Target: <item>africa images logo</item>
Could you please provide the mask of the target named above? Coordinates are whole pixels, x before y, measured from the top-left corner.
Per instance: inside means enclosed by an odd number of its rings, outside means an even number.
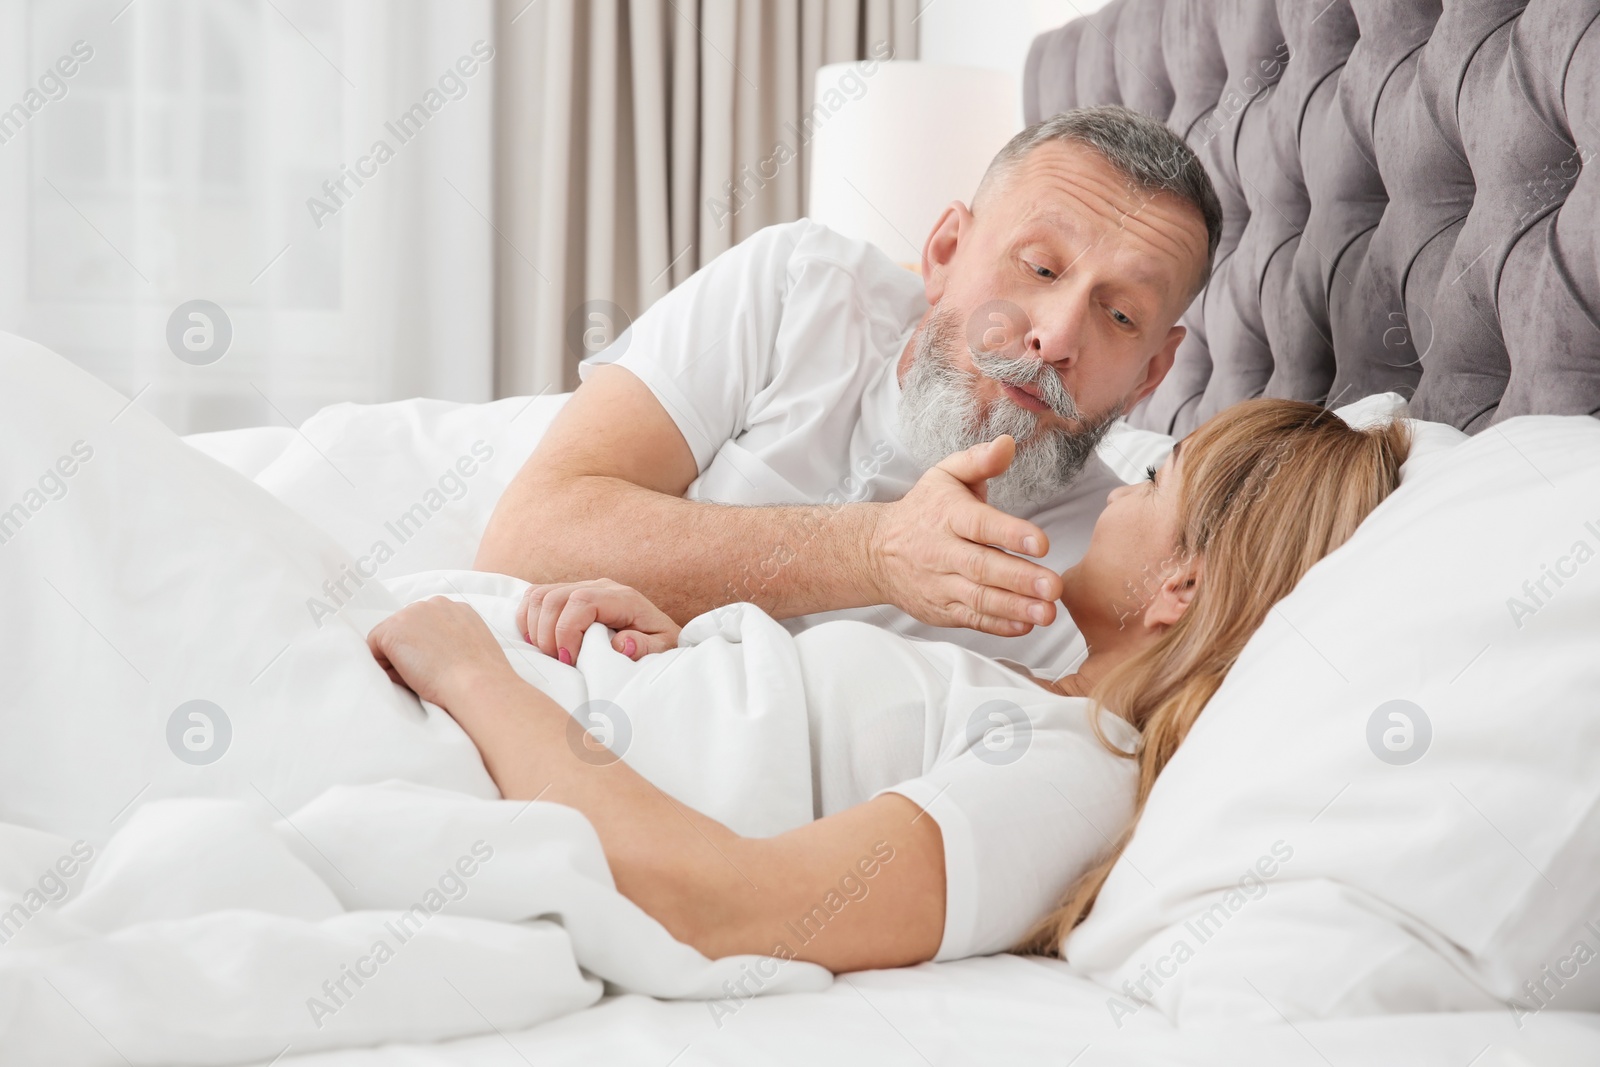
[[[1430,747],[1432,736],[1431,720],[1420,706],[1410,700],[1394,699],[1379,705],[1369,717],[1366,728],[1366,736],[1369,748],[1381,761],[1394,766],[1408,765],[1421,759]]]

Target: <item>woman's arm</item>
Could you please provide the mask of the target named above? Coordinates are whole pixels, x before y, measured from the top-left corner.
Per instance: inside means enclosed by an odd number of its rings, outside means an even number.
[[[368,643],[391,674],[451,713],[472,739],[504,797],[562,803],[582,811],[596,829],[619,890],[665,926],[674,936],[712,958],[746,953],[798,958],[841,971],[912,964],[934,957],[943,936],[945,902],[943,843],[938,825],[909,800],[892,793],[773,838],[748,838],[668,797],[621,760],[598,755],[584,741],[583,728],[552,699],[514,675],[477,613],[457,602],[439,598],[411,605],[374,628]]]

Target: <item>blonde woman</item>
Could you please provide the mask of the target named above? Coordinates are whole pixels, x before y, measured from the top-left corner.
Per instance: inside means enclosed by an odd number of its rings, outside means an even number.
[[[797,790],[798,824],[776,833],[739,832],[740,800],[690,809],[621,760],[593,760],[570,744],[570,710],[518,676],[474,609],[441,597],[414,603],[373,628],[368,644],[390,674],[451,713],[473,740],[504,796],[564,803],[585,813],[599,835],[618,888],[677,937],[710,957],[753,954],[810,960],[838,972],[990,953],[1017,946],[1050,953],[1088,909],[1153,783],[1268,611],[1315,562],[1340,545],[1396,485],[1410,443],[1403,423],[1357,431],[1314,404],[1256,399],[1223,411],[1184,440],[1143,482],[1113,490],[1082,561],[1064,573],[1064,602],[1090,650],[1074,671],[1050,681],[950,644],[922,642],[854,622],[827,623],[792,637],[750,605],[737,608],[738,634],[714,611],[681,628],[634,590],[607,581],[528,589],[520,610],[524,636],[536,644],[573,618],[609,627],[611,643],[589,639],[575,666],[549,661],[550,671],[600,670],[603,656],[648,674],[636,700],[690,725],[717,691],[758,698],[763,686],[796,688],[805,700],[811,781],[771,781],[765,788]],[[727,679],[756,660],[730,655],[728,641],[755,639],[786,642],[765,660],[773,673]],[[1014,447],[1003,437],[939,465],[950,478],[965,479],[989,449]],[[988,747],[991,719],[1023,740],[1008,751]],[[716,753],[710,750],[694,775],[717,779]]]

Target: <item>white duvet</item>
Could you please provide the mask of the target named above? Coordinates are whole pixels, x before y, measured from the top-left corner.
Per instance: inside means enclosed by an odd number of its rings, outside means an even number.
[[[0,573],[8,608],[0,617],[0,731],[0,1061],[8,1063],[223,1063],[384,1040],[429,1040],[529,1025],[594,1002],[603,986],[667,997],[717,997],[758,960],[705,960],[616,893],[592,827],[571,808],[500,801],[471,743],[447,716],[391,683],[365,651],[365,629],[409,598],[434,592],[469,594],[505,632],[514,598],[505,578],[445,572],[408,578],[402,597],[368,577],[326,535],[242,476],[186,445],[102,383],[39,347],[0,335],[0,492]],[[791,699],[729,725],[770,758],[719,780],[721,804],[747,829],[806,820],[791,790],[760,789],[763,778],[810,775],[804,709]],[[809,964],[764,962],[763,992],[826,987],[828,974]]]

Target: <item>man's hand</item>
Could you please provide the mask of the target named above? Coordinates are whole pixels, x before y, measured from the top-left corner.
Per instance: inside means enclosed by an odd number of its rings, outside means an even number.
[[[986,503],[986,481],[1006,471],[1015,455],[1015,441],[1006,435],[949,457],[924,474],[901,500],[883,506],[870,535],[869,556],[882,600],[929,624],[968,628],[1004,636],[1016,636],[1053,621],[1063,582],[1057,573],[1008,553],[1042,556],[1048,551],[1048,538],[1039,526],[998,510]]]
[[[676,647],[681,628],[639,591],[606,578],[577,583],[530,586],[516,615],[523,637],[549,655],[569,665],[575,662],[585,631],[596,620],[614,631],[612,648],[633,660]]]

